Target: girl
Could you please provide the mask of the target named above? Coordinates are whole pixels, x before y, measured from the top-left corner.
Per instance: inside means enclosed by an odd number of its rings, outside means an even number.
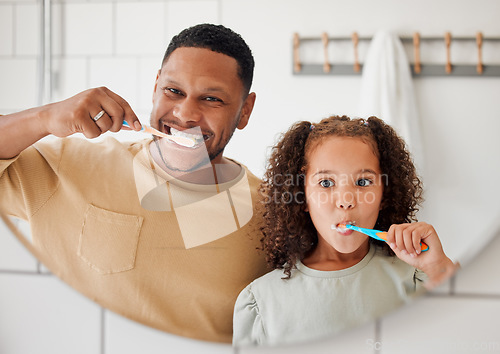
[[[235,304],[233,344],[281,344],[328,335],[363,323],[379,316],[407,302],[426,287],[433,286],[452,274],[456,267],[444,253],[437,234],[431,225],[414,221],[421,200],[422,186],[404,142],[393,129],[374,116],[365,120],[334,116],[314,125],[305,121],[294,124],[274,148],[260,190],[263,196],[264,219],[262,244],[268,263],[274,270],[249,284],[240,294]],[[388,231],[388,243],[371,239],[366,235],[337,226],[350,223],[362,227]],[[429,247],[428,251],[420,252],[423,240]]]

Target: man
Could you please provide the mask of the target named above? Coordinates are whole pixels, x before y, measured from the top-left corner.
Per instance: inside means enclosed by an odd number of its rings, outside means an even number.
[[[259,180],[240,164],[223,156],[224,149],[236,128],[242,129],[247,125],[256,97],[250,90],[254,64],[250,49],[239,35],[222,26],[205,24],[188,28],[173,38],[165,54],[154,88],[151,126],[168,135],[186,137],[194,143],[193,147],[182,146],[165,138],[155,138],[132,143],[121,143],[111,138],[99,144],[66,137],[79,132],[92,139],[107,131],[118,132],[125,120],[134,130],[141,130],[141,125],[131,108],[121,97],[105,88],[90,89],[64,101],[0,117],[0,207],[13,216],[29,220],[32,228],[33,252],[59,277],[98,303],[127,317],[168,332],[202,340],[231,343],[233,306],[238,293],[249,283],[266,271],[264,259],[257,251],[260,238],[256,217],[253,212]],[[63,139],[37,142],[49,134]]]

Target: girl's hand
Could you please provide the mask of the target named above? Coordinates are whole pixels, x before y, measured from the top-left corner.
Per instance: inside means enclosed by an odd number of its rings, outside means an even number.
[[[428,276],[429,281],[428,287],[432,287],[440,283],[453,274],[457,267],[445,254],[438,236],[433,226],[424,222],[416,222],[396,225],[392,225],[387,234],[387,242],[395,253],[397,257],[410,265],[423,271]],[[424,242],[429,246],[429,250],[425,252],[421,252],[420,242]]]

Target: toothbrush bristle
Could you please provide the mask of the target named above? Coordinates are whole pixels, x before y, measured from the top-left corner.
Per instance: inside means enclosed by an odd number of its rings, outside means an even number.
[[[336,226],[339,228],[347,228],[346,224],[341,223]]]

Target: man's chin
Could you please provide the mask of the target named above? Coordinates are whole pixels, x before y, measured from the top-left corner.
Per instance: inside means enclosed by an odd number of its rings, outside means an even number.
[[[190,161],[188,164],[186,161],[181,161],[177,163],[170,161],[167,162],[166,167],[168,171],[174,173],[178,176],[180,174],[192,174],[208,168],[212,169],[210,162],[207,160],[203,160],[195,162]]]

